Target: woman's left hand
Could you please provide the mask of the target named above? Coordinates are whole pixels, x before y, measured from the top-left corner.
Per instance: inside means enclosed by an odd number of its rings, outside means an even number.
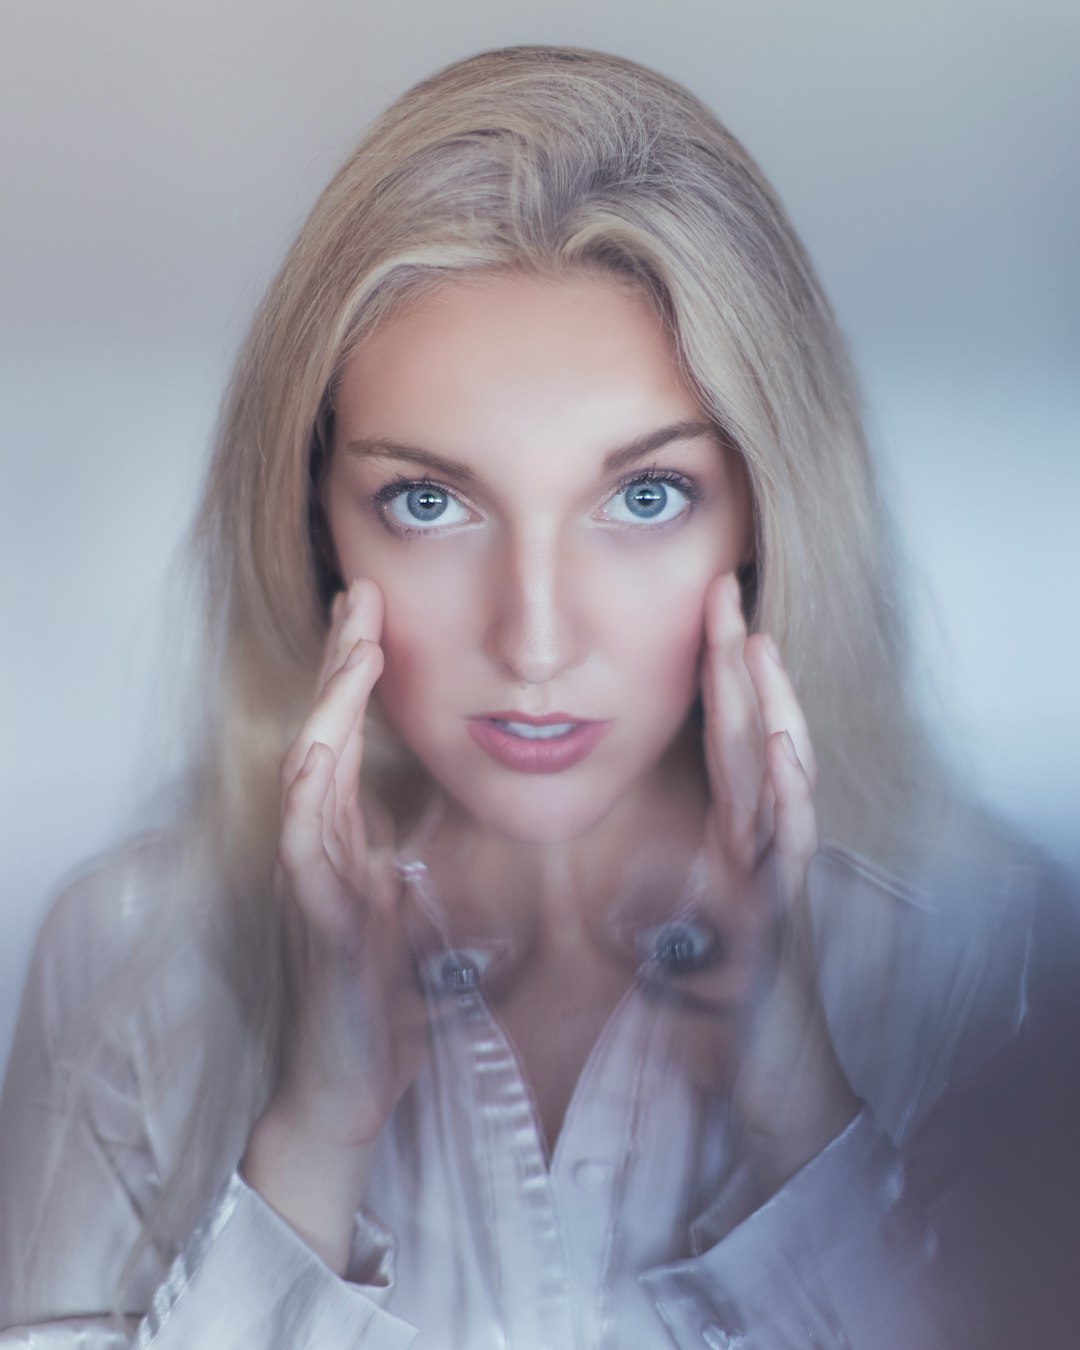
[[[705,756],[712,799],[706,825],[706,893],[716,905],[722,933],[729,934],[727,988],[737,994],[725,1007],[734,1017],[735,1036],[727,1042],[729,1060],[723,1072],[759,1184],[771,1194],[833,1139],[860,1108],[836,1056],[818,993],[817,968],[807,894],[807,872],[818,845],[813,790],[816,768],[806,722],[773,638],[763,633],[747,637],[737,580],[731,573],[713,582],[706,603],[706,644],[702,681],[705,716]]]

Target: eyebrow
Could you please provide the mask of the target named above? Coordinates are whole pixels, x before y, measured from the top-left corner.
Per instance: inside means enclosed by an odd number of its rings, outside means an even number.
[[[612,450],[604,459],[603,466],[604,472],[614,472],[635,462],[674,442],[695,439],[705,436],[718,437],[718,432],[715,425],[707,421],[684,420],[644,434],[622,447]]]
[[[373,458],[406,460],[417,464],[439,476],[453,478],[465,485],[476,486],[479,482],[478,475],[465,464],[414,445],[385,438],[359,438],[348,441],[343,448],[344,452]],[[674,442],[709,436],[719,439],[720,433],[713,423],[706,421],[684,420],[645,433],[622,446],[614,449],[605,456],[602,467],[604,473],[611,473],[623,468]]]

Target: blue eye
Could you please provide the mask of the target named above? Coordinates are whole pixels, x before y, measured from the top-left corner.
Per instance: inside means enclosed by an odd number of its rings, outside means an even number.
[[[650,475],[635,480],[622,487],[607,503],[605,513],[609,519],[622,523],[662,524],[676,519],[692,505],[692,496],[688,488],[669,479]]]
[[[639,935],[638,942],[648,965],[654,973],[676,977],[692,974],[717,963],[723,957],[724,945],[718,932],[690,918],[673,920],[659,926],[645,930]]]
[[[469,518],[468,511],[450,492],[433,483],[416,483],[405,485],[391,485],[378,494],[377,500],[381,499],[387,514],[397,523],[408,529],[421,529],[432,526],[441,527],[465,523]]]
[[[645,481],[632,486],[624,491],[623,496],[625,504],[631,513],[641,518],[652,519],[662,514],[668,502],[668,491],[664,484]]]
[[[424,487],[409,490],[404,496],[405,508],[414,519],[426,522],[437,518],[445,512],[448,504],[447,494],[438,489]]]

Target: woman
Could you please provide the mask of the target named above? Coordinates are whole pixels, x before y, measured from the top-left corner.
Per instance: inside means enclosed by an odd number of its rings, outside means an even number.
[[[262,306],[231,386],[196,538],[208,594],[205,725],[183,821],[77,885],[55,908],[38,949],[4,1095],[2,1345],[609,1345],[986,1345],[985,1290],[966,1268],[970,1217],[999,1234],[985,1118],[1003,1067],[1039,1019],[1028,1007],[1038,879],[958,805],[905,700],[904,646],[883,526],[836,326],[788,223],[743,149],[684,91],[638,66],[594,53],[534,48],[482,54],[422,83],[391,108],[325,191]],[[954,1185],[969,1112],[981,1122],[975,1165]]]

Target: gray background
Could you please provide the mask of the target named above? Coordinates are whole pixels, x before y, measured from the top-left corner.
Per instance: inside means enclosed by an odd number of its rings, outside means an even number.
[[[231,354],[260,292],[317,191],[373,114],[418,77],[475,49],[517,42],[554,41],[606,48],[657,66],[705,97],[752,150],[784,197],[835,302],[864,380],[875,444],[912,567],[919,642],[936,679],[928,712],[978,790],[1075,869],[1080,867],[1076,591],[1080,568],[1073,518],[1080,502],[1078,314],[1080,7],[1070,0],[915,0],[884,6],[857,0],[629,4],[624,0],[474,0],[465,11],[442,0],[398,0],[392,7],[336,0],[0,0],[0,391],[2,611],[0,812],[7,842],[0,908],[0,1058],[5,1054],[32,936],[63,873],[124,831],[169,763],[178,718],[176,687],[190,621],[166,579],[202,473],[210,427]]]

